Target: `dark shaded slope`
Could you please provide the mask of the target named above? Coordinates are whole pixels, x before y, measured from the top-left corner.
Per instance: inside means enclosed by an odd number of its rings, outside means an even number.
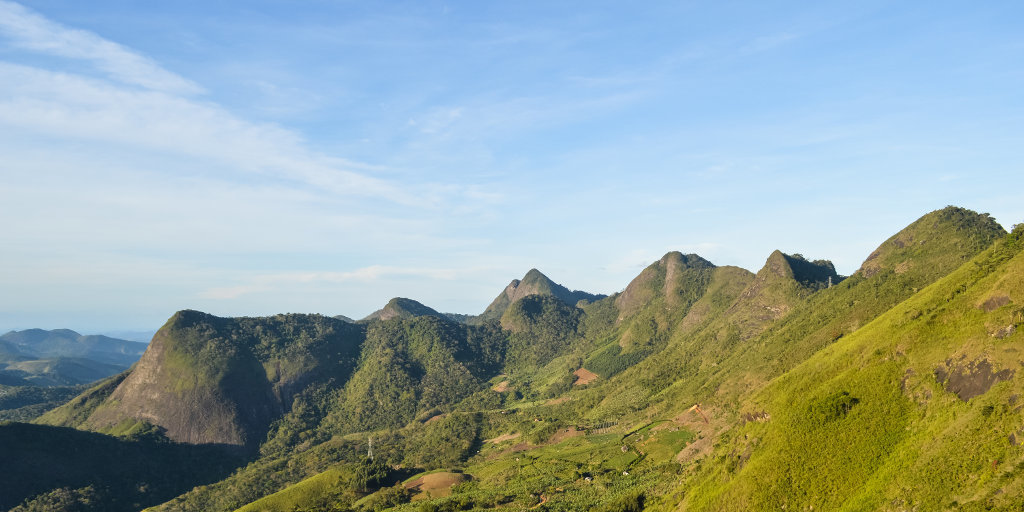
[[[582,312],[579,308],[567,304],[553,296],[543,295],[531,295],[515,302],[506,310],[501,319],[501,327],[510,332],[508,349],[506,370],[514,375],[539,369],[556,357],[569,352],[580,339],[577,331]]]
[[[165,501],[199,484],[212,482],[224,477],[241,461],[223,449],[207,446],[196,446],[140,440],[132,441],[72,429],[20,423],[0,423],[0,456],[5,468],[4,483],[0,488],[0,508],[5,510],[39,494],[50,493],[35,500],[36,505],[43,508],[60,504],[56,509],[71,507],[76,510],[74,497],[92,499],[88,510],[123,511],[136,510]],[[65,491],[49,492],[62,487]]]
[[[351,446],[368,434],[375,439],[374,452],[384,460],[400,460],[408,456],[418,464],[437,464],[468,456],[469,450],[477,441],[472,415],[455,415],[456,405],[475,394],[494,393],[487,388],[487,381],[501,370],[506,352],[507,334],[493,322],[480,326],[467,326],[436,317],[422,316],[406,320],[397,318],[365,324],[365,335],[354,370],[348,378],[314,382],[295,395],[290,410],[273,423],[256,462],[222,482],[195,490],[163,509],[181,511],[231,510],[342,461],[355,462],[367,451],[364,443],[353,451]]]

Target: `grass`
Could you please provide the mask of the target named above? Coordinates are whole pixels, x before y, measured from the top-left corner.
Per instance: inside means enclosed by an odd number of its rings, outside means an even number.
[[[271,495],[260,499],[237,510],[237,512],[289,512],[304,507],[310,507],[318,503],[324,503],[335,499],[336,490],[344,476],[340,469],[330,469],[324,472],[311,477]]]
[[[734,433],[690,485],[684,503],[689,510],[802,509],[852,510],[877,509],[890,504],[926,510],[972,506],[1009,510],[1021,501],[1020,487],[1012,485],[1024,460],[1024,451],[1007,439],[1024,424],[1024,415],[1010,400],[1024,390],[1018,379],[997,384],[966,403],[942,387],[932,370],[950,360],[985,358],[998,368],[1015,368],[1020,364],[1019,333],[1000,339],[989,334],[990,328],[1015,321],[1016,304],[1024,302],[1024,254],[1011,255],[1001,243],[847,337],[827,347],[782,376],[752,398],[751,405],[771,412],[771,422],[745,425]],[[745,464],[737,464],[729,457],[750,437],[761,440]],[[978,307],[994,294],[1007,294],[1012,302],[989,313]],[[844,392],[858,400],[840,408],[841,414],[827,414]]]

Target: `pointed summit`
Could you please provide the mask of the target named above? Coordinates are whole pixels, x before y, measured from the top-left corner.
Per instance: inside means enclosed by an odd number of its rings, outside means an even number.
[[[397,297],[392,299],[381,309],[367,316],[363,321],[367,321],[376,319],[385,320],[396,318],[407,319],[422,316],[433,316],[441,318],[446,318],[446,316],[427,306],[417,301],[410,299]]]
[[[477,318],[479,322],[492,319],[499,319],[508,307],[519,300],[531,295],[544,295],[553,296],[568,305],[573,306],[581,300],[595,301],[605,296],[576,290],[571,290],[551,280],[534,267],[528,271],[522,280],[512,280],[502,293],[498,295],[481,315]]]
[[[758,333],[770,323],[782,317],[801,300],[815,290],[828,286],[829,282],[838,283],[840,279],[831,262],[826,260],[809,261],[799,254],[788,255],[776,249],[767,259],[765,264],[735,302],[726,312],[735,319],[734,323],[740,330],[740,339],[746,339]]]

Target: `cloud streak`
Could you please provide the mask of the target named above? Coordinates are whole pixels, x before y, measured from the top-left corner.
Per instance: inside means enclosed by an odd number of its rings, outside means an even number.
[[[16,3],[0,0],[0,32],[19,48],[46,54],[88,61],[99,70],[120,82],[152,90],[176,94],[194,95],[204,93],[203,89],[195,83],[165,69],[150,59],[88,31],[68,28],[50,20]]]
[[[391,183],[345,169],[351,164],[343,159],[318,155],[308,150],[299,135],[274,125],[251,123],[235,116],[215,104],[200,102],[159,92],[125,89],[102,81],[65,73],[54,72],[16,64],[0,63],[0,112],[0,124],[31,130],[53,136],[106,141],[134,148],[142,148],[215,160],[242,170],[309,184],[327,192],[382,197],[401,203],[415,204],[421,201]]]

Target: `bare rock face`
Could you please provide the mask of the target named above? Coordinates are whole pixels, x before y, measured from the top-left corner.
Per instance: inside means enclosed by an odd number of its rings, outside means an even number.
[[[1003,369],[995,371],[990,361],[984,358],[980,358],[969,361],[962,360],[958,361],[947,359],[944,364],[934,368],[934,374],[937,381],[949,392],[956,394],[958,398],[965,402],[988,391],[995,383],[1012,379],[1015,371],[1008,369]]]
[[[252,445],[262,440],[271,421],[282,413],[282,405],[275,396],[262,365],[244,345],[219,336],[227,320],[191,311],[178,312],[158,333],[135,368],[113,392],[109,398],[92,413],[85,423],[86,427],[98,430],[110,429],[126,423],[142,421],[160,427],[171,440],[194,444]]]
[[[196,444],[219,444],[253,448],[264,440],[271,424],[289,408],[294,394],[312,382],[333,379],[344,380],[351,372],[365,333],[364,326],[318,315],[280,315],[258,318],[222,318],[195,311],[179,311],[157,333],[137,365],[81,423],[73,425],[102,432],[122,432],[142,422],[158,427],[172,441]]]

